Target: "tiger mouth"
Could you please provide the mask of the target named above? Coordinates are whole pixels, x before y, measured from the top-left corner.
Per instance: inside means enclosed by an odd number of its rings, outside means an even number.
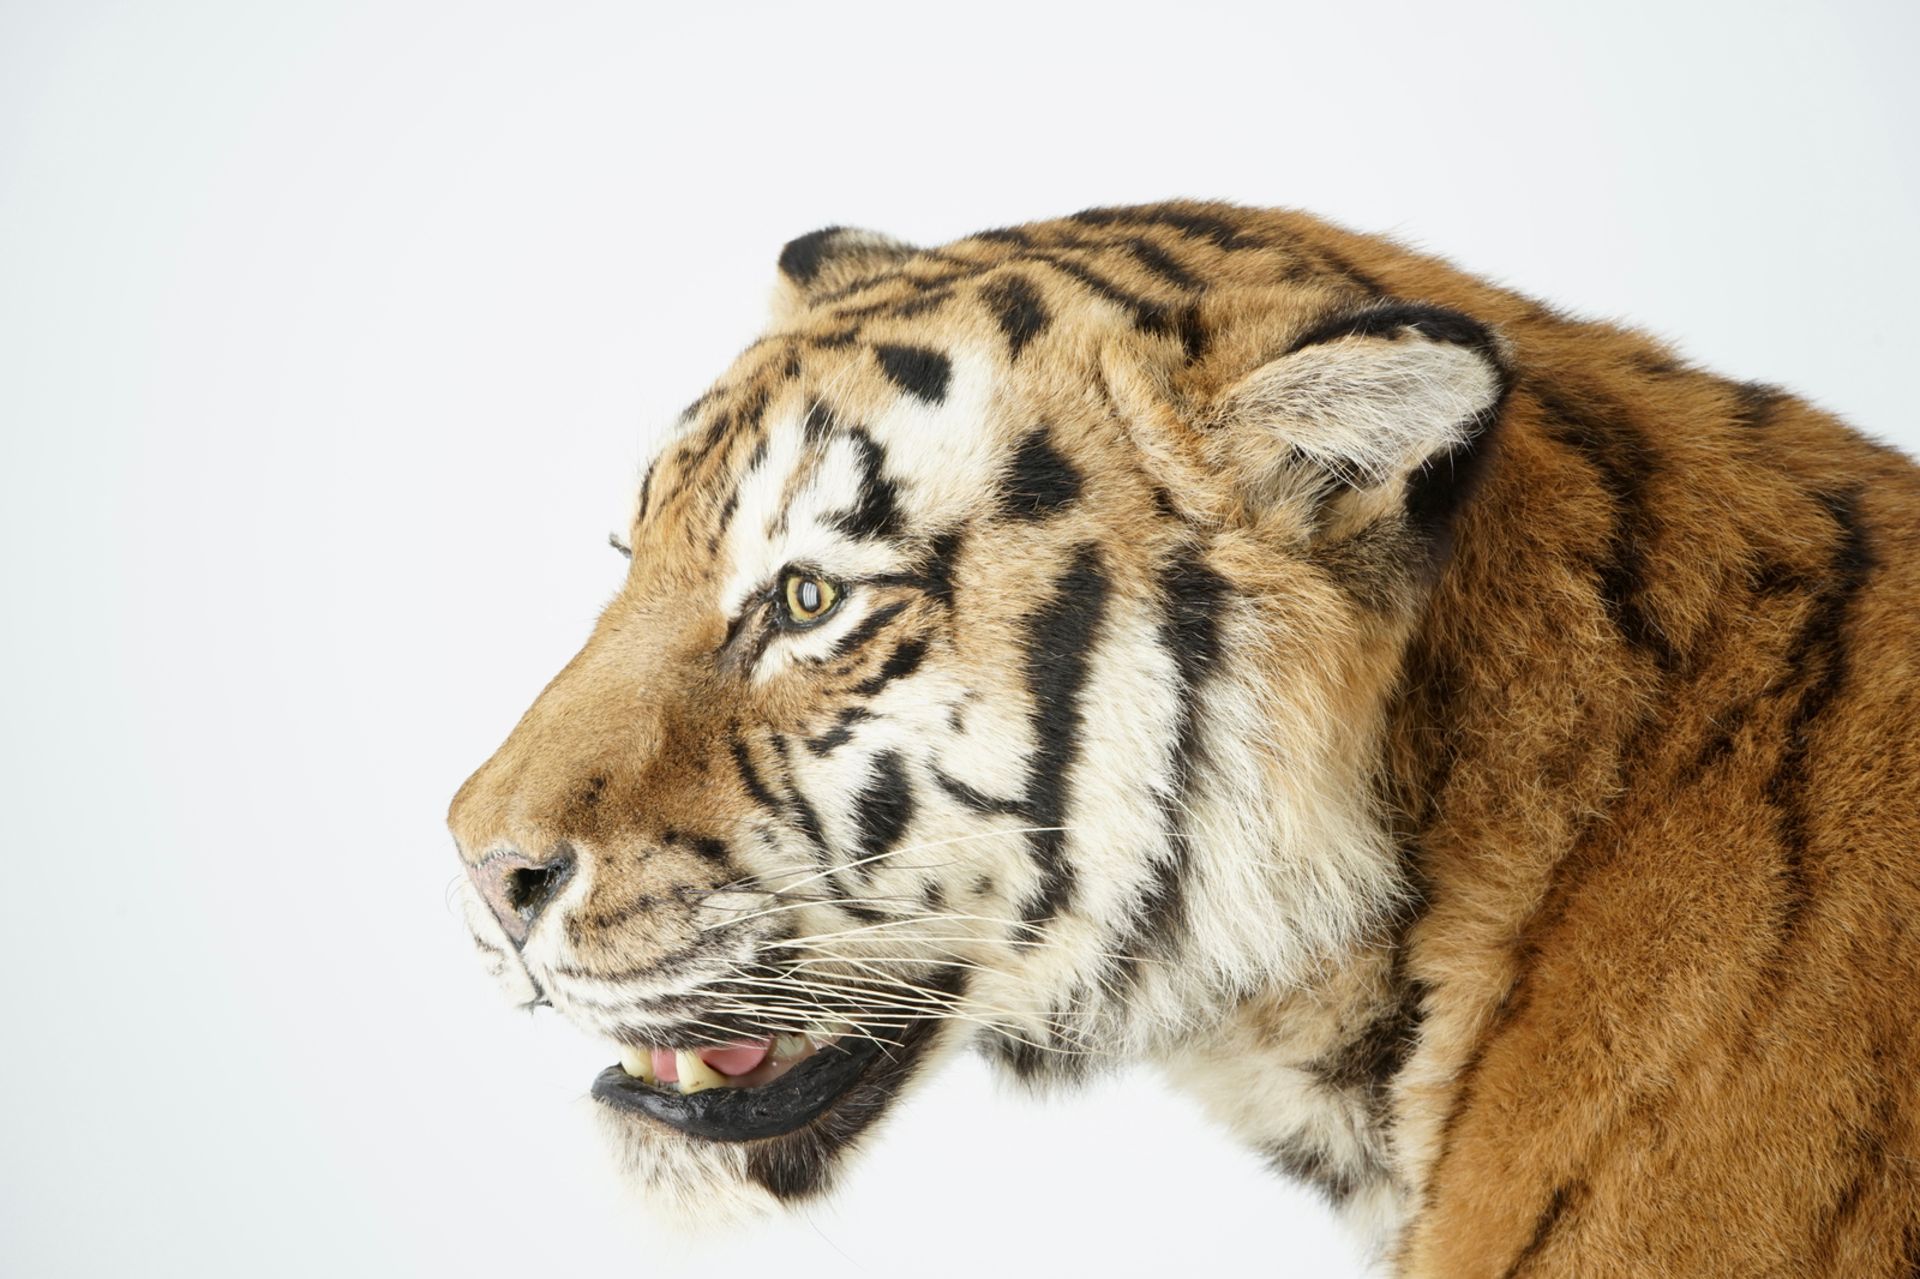
[[[907,1057],[917,1054],[920,1038],[908,1025],[741,1041],[695,1049],[621,1047],[622,1062],[602,1070],[591,1090],[596,1100],[614,1109],[640,1114],[689,1135],[716,1141],[746,1141],[785,1135],[824,1115],[866,1083],[875,1091],[885,1090],[885,1082],[868,1076],[890,1075]]]

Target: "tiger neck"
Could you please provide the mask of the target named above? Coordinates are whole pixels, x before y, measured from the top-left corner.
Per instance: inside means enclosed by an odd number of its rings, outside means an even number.
[[[1592,453],[1608,450],[1613,423],[1582,423],[1596,436],[1585,455],[1546,437],[1539,424],[1556,410],[1550,397],[1521,389],[1496,473],[1462,522],[1455,552],[1407,646],[1400,680],[1386,707],[1379,773],[1407,907],[1337,957],[1312,984],[1268,991],[1239,1003],[1199,1050],[1183,1053],[1176,1080],[1279,1172],[1317,1188],[1374,1249],[1390,1249],[1418,1203],[1440,1147],[1455,1076],[1512,978],[1513,942],[1591,813],[1603,811],[1661,723],[1656,704],[1666,659],[1656,631],[1623,657],[1617,646],[1570,644],[1578,629],[1551,613],[1570,596],[1569,565],[1576,565],[1595,614],[1621,611],[1604,593],[1623,590],[1617,572],[1591,573],[1590,530],[1540,509],[1546,496],[1594,484]]]

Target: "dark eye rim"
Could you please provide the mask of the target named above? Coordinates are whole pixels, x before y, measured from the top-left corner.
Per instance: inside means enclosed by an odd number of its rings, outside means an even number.
[[[785,631],[802,631],[815,628],[836,614],[844,603],[849,592],[845,582],[805,565],[790,565],[777,576],[770,593],[769,601],[775,625]],[[787,606],[787,594],[789,583],[796,578],[816,581],[824,586],[832,598],[826,607],[815,616],[803,619],[794,617]]]

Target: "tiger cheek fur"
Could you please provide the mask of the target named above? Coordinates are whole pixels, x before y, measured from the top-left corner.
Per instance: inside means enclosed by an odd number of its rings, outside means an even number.
[[[924,250],[844,227],[804,235],[781,253],[774,325],[685,416],[642,482],[622,545],[633,566],[589,641],[453,802],[476,942],[519,1001],[549,1004],[623,1050],[594,1091],[623,1163],[655,1200],[707,1221],[821,1194],[911,1084],[966,1047],[1039,1086],[1149,1062],[1286,1175],[1316,1184],[1401,1274],[1898,1273],[1920,1261],[1911,923],[1920,900],[1920,769],[1914,766],[1920,483],[1911,464],[1777,390],[1721,382],[1630,331],[1574,321],[1399,247],[1290,213],[1180,203],[1085,212]]]

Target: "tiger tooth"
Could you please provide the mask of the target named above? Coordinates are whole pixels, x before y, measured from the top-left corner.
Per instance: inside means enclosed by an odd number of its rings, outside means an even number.
[[[726,1084],[726,1078],[703,1061],[695,1051],[676,1050],[676,1071],[680,1088],[683,1093],[691,1093]]]
[[[652,1068],[650,1051],[645,1048],[636,1047],[622,1043],[619,1047],[621,1065],[626,1074],[648,1083],[656,1083],[657,1079]]]
[[[814,1046],[808,1035],[782,1034],[773,1039],[772,1052],[773,1057],[779,1060],[790,1060],[805,1056]]]

